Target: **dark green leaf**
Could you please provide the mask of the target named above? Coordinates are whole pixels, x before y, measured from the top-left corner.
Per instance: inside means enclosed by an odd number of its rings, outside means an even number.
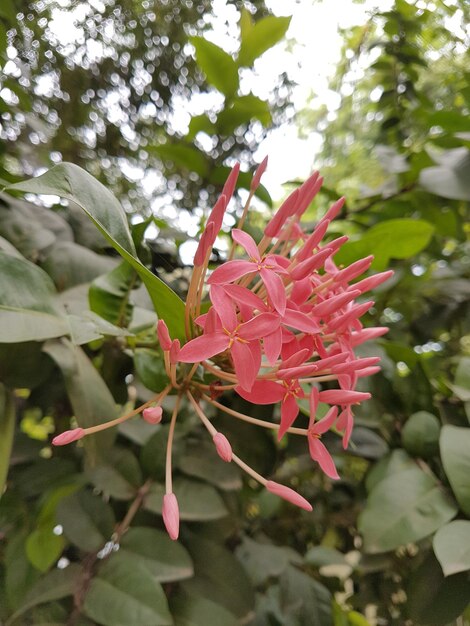
[[[292,549],[287,547],[276,546],[268,543],[260,543],[251,539],[248,537],[244,537],[242,543],[236,548],[236,556],[243,565],[255,586],[262,584],[271,577],[279,577],[284,571],[290,563],[297,564],[302,564],[302,559],[299,554]]]
[[[261,19],[249,28],[244,28],[242,35],[241,47],[239,53],[238,62],[240,66],[251,66],[255,59],[262,55],[265,51],[272,47],[283,38],[289,26],[291,19],[290,17],[282,17],[268,16]]]
[[[203,597],[223,606],[229,611],[241,619],[251,615],[254,605],[254,592],[247,575],[241,564],[227,549],[213,542],[192,534],[187,542],[187,547],[193,560],[195,571],[195,577],[183,583],[183,587],[192,597]]]
[[[210,485],[193,480],[178,478],[174,480],[173,490],[178,500],[181,520],[192,521],[199,521],[219,519],[227,515],[228,512],[221,497],[217,491]],[[156,513],[161,514],[163,496],[165,492],[164,485],[156,484],[151,487],[150,492],[145,501],[145,508]]]
[[[316,626],[331,626],[332,615],[331,608],[331,596],[327,588],[294,567],[290,565],[282,575],[280,581],[282,608],[287,620],[293,620],[292,623],[302,626],[308,626],[313,623]]]
[[[240,489],[242,484],[238,468],[232,463],[226,463],[218,456],[214,444],[210,441],[205,440],[204,442],[196,441],[188,443],[178,463],[178,467],[181,471],[189,476],[201,479],[223,490],[233,490]]]
[[[108,241],[139,274],[148,290],[156,311],[166,322],[174,337],[184,338],[184,304],[176,294],[162,281],[153,274],[137,259],[134,244],[128,227],[125,213],[117,200],[105,187],[84,170],[71,163],[61,163],[42,175],[12,186],[11,189],[39,194],[50,194],[57,195],[77,203]]]
[[[55,600],[71,595],[76,591],[81,571],[80,565],[70,564],[64,569],[55,569],[39,579],[31,588],[24,599],[22,605],[8,621],[8,626],[16,621],[18,617],[34,606]]]
[[[358,527],[364,538],[364,550],[369,553],[387,552],[409,543],[418,541],[429,535],[456,515],[457,509],[452,500],[432,476],[416,467],[386,477],[374,487],[369,496],[366,506],[359,519]]]
[[[247,124],[253,119],[257,119],[265,126],[269,126],[272,120],[269,105],[268,103],[252,95],[237,97],[232,101],[229,107],[225,108],[218,114],[216,127],[222,135],[230,135],[239,126]]]
[[[127,626],[140,624],[148,626],[170,626],[173,622],[169,612],[165,595],[160,585],[151,578],[146,567],[135,563],[131,568],[125,561],[112,563],[107,561],[100,569],[97,575],[92,580],[84,601],[83,610],[86,615],[103,626]]]
[[[470,429],[458,427],[450,425],[446,425],[441,429],[440,444],[441,456],[444,469],[455,496],[462,510],[468,515],[470,515],[470,483],[469,479],[470,473]]]
[[[233,614],[228,611],[218,604],[207,599],[191,595],[180,590],[177,595],[171,598],[170,605],[172,614],[175,620],[175,626],[208,626],[213,624],[219,626],[236,626],[240,623]]]
[[[160,392],[168,385],[168,379],[162,354],[153,350],[145,348],[139,348],[134,351],[134,362],[135,370],[137,375],[145,386],[152,391],[156,392]]]
[[[132,306],[130,300],[130,295],[135,284],[137,276],[135,269],[130,266],[126,261],[122,261],[119,265],[109,272],[100,276],[93,281],[89,289],[89,302],[91,310],[109,322],[119,326],[128,326],[130,320],[132,316]]]
[[[196,52],[196,60],[199,66],[206,76],[208,82],[215,87],[226,96],[231,96],[238,90],[238,69],[237,65],[231,56],[221,48],[210,42],[202,37],[192,37],[190,40],[194,47]]]
[[[115,521],[113,511],[100,497],[92,495],[89,491],[80,491],[62,499],[57,508],[57,522],[63,526],[65,536],[73,543],[86,552],[94,552],[103,547],[113,533]]]
[[[136,496],[138,487],[142,484],[142,473],[137,459],[130,450],[123,448],[114,448],[106,454],[105,463],[99,462],[97,466],[89,469],[86,474],[95,487],[105,494],[119,500],[129,500]]]
[[[80,427],[87,428],[111,420],[117,416],[115,403],[111,394],[103,379],[80,347],[74,346],[64,339],[60,342],[48,342],[44,348],[45,352],[55,361],[62,373],[67,391],[75,416]],[[97,459],[112,442],[116,434],[114,429],[88,436],[85,440],[85,445],[90,458]]]
[[[112,563],[124,556],[134,562],[145,566],[156,582],[172,582],[189,578],[193,575],[193,566],[189,555],[185,548],[178,542],[172,541],[165,532],[151,528],[139,527],[141,528],[131,528],[122,538],[119,551],[111,556],[110,561]]]
[[[435,554],[441,566],[446,577],[450,575],[465,571],[470,570],[470,521],[464,520],[457,520],[447,524],[439,529],[433,539],[433,546]]]

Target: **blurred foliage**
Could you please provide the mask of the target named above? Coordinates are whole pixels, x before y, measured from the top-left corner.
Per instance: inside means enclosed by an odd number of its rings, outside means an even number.
[[[302,132],[320,132],[325,139],[319,165],[326,177],[324,191],[305,217],[313,222],[339,193],[349,196],[335,232],[351,236],[341,251],[343,264],[373,252],[375,269],[392,266],[396,277],[375,292],[376,305],[367,316],[367,325],[390,325],[390,334],[366,350],[382,356],[383,372],[362,385],[374,395],[358,412],[350,450],[344,452],[335,436],[327,440],[343,479],[333,483],[312,468],[310,459],[293,439],[279,450],[270,435],[214,413],[213,420],[258,471],[292,485],[314,503],[313,513],[296,510],[255,486],[218,458],[192,411],[184,407],[176,431],[174,465],[183,526],[180,543],[171,542],[164,533],[160,515],[167,424],[151,426],[138,419],[67,448],[51,449],[49,438],[77,423],[89,425],[110,419],[150,397],[164,385],[162,361],[154,336],[155,308],[164,316],[173,305],[168,287],[147,269],[151,260],[142,225],[134,225],[128,238],[119,204],[83,171],[62,164],[37,181],[20,184],[16,189],[60,195],[76,202],[48,209],[28,203],[12,191],[0,195],[0,479],[7,478],[0,504],[0,620],[7,624],[138,625],[373,626],[462,626],[470,623],[469,537],[470,519],[470,249],[468,244],[470,64],[463,25],[469,21],[467,2],[395,2],[390,12],[373,14],[367,24],[345,33],[343,59],[330,87],[339,96],[336,110],[308,110],[300,115]],[[187,57],[189,73],[203,91],[210,84],[227,97],[219,115],[193,118],[187,138],[168,135],[168,125],[152,123],[154,153],[177,169],[191,163],[196,188],[207,185],[206,158],[196,141],[198,131],[237,141],[235,120],[268,119],[258,102],[238,93],[234,75],[264,51],[259,38],[271,45],[281,37],[287,24],[265,22],[251,23],[243,13],[240,52],[232,57],[190,31],[198,67]],[[105,157],[116,165],[117,152],[100,154],[59,129],[48,140],[73,144],[69,158],[110,183],[124,202],[129,189],[108,169],[109,180],[100,174]],[[185,290],[185,268],[161,269],[157,273],[180,294]],[[22,171],[18,154],[4,158],[4,177],[13,182]],[[103,210],[110,214],[101,235],[89,227],[86,210],[95,221]],[[15,7],[12,0],[0,4],[0,16],[13,27]],[[123,70],[122,77],[138,108],[138,88]],[[44,144],[33,167],[46,163],[52,143]],[[8,128],[13,105],[7,103],[1,124]],[[109,246],[127,254],[125,263],[118,263]],[[145,137],[145,123],[135,120],[135,134]],[[93,71],[81,69],[85,81],[98,79]],[[90,102],[105,115],[97,92]],[[32,110],[18,101],[15,115]],[[243,401],[235,397],[226,400],[235,410]],[[164,407],[166,418],[175,400],[167,398]],[[75,185],[64,190],[65,171]],[[125,514],[137,511],[128,530]],[[130,144],[123,143],[127,160],[132,160]],[[178,327],[178,314],[166,320]],[[163,170],[174,184],[173,169]]]
[[[205,0],[181,2],[174,0],[107,0],[100,2],[69,0],[3,0],[0,12],[0,104],[1,126],[0,176],[9,180],[31,174],[62,160],[73,162],[89,170],[120,197],[126,209],[147,214],[151,200],[159,207],[177,205],[192,210],[199,202],[203,207],[210,204],[224,175],[219,171],[222,166],[241,160],[249,167],[253,164],[252,154],[268,128],[281,122],[285,118],[290,82],[282,72],[263,100],[240,88],[240,76],[252,72],[255,59],[282,38],[290,19],[270,16],[262,0],[246,3],[241,34],[235,33],[237,12],[245,3],[239,1],[230,3],[225,30],[229,45],[241,52],[235,58],[205,38],[216,18],[212,13],[212,3]],[[259,46],[260,34],[266,45]]]

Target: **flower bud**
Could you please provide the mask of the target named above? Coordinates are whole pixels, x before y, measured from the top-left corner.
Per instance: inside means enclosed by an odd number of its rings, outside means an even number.
[[[222,433],[218,432],[213,436],[213,441],[216,447],[218,455],[226,462],[232,462],[232,448],[227,438]]]
[[[164,351],[168,351],[171,346],[171,339],[169,333],[168,328],[164,320],[160,319],[157,324],[157,335],[161,346]]]
[[[292,489],[286,486],[280,484],[273,481],[267,481],[266,486],[267,490],[275,495],[280,497],[301,508],[308,511],[312,511],[312,507],[310,503],[304,498],[299,494]]]
[[[170,363],[174,364],[178,362],[178,357],[180,350],[181,345],[180,345],[180,340],[176,339],[172,341],[170,348]]]
[[[254,192],[258,188],[262,176],[266,170],[268,162],[268,157],[266,156],[260,164],[254,174],[250,187],[250,191]]]
[[[154,425],[160,423],[162,419],[162,408],[159,406],[155,407],[149,407],[143,410],[142,415],[143,419],[148,423]]]
[[[164,523],[167,531],[172,540],[176,540],[179,535],[179,509],[176,497],[174,493],[164,494],[163,501],[162,514]]]
[[[76,428],[71,430],[65,431],[52,439],[52,444],[57,446],[66,445],[72,442],[80,439],[84,437],[85,433],[84,428]]]

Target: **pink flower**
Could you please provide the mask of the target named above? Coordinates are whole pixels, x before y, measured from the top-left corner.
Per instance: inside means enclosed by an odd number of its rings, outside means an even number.
[[[84,437],[85,433],[84,428],[74,428],[76,429],[65,431],[52,439],[52,444],[57,446],[66,445],[72,442],[80,439]]]
[[[233,454],[232,452],[232,448],[227,438],[222,433],[218,432],[213,436],[213,441],[216,447],[217,452],[220,457],[226,462],[231,462]]]
[[[143,410],[142,415],[143,419],[148,423],[153,425],[161,422],[162,418],[162,408],[159,406],[155,407],[150,407]]]
[[[335,421],[338,413],[337,406],[332,407],[327,413],[324,418],[317,422],[315,420],[318,402],[320,398],[317,389],[313,388],[310,395],[310,418],[308,432],[308,439],[309,451],[312,459],[318,462],[323,472],[331,478],[335,479],[339,479],[333,460],[327,449],[321,441],[321,436],[331,428]]]
[[[307,511],[312,511],[312,507],[310,503],[304,498],[299,494],[292,489],[288,487],[273,481],[267,481],[265,486],[267,490],[277,496],[282,498],[299,507]]]
[[[179,508],[177,499],[174,493],[168,493],[164,495],[163,500],[162,514],[165,527],[171,539],[176,540],[179,535]]]

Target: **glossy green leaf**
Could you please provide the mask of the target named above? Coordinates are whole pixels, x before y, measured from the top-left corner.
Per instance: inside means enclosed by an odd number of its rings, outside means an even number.
[[[180,514],[180,519],[186,521],[206,521],[223,518],[228,512],[222,499],[218,492],[210,485],[193,480],[182,478],[174,479],[173,490],[178,499]],[[165,492],[164,485],[160,484],[154,484],[151,489],[145,501],[145,508],[156,513],[161,514],[163,496]]]
[[[16,419],[16,413],[13,395],[4,385],[0,383],[0,497],[3,492],[6,479],[8,474],[11,450],[12,450]]]
[[[206,76],[208,83],[216,87],[222,93],[227,96],[233,95],[238,90],[238,67],[232,56],[216,45],[202,37],[191,37],[190,41],[194,47],[196,52],[196,60],[199,66]]]
[[[276,44],[283,38],[290,24],[291,17],[284,17],[268,16],[259,20],[249,28],[243,28],[241,46],[238,58],[238,62],[240,66],[251,66],[255,59],[262,55],[263,53]]]
[[[434,537],[433,542],[434,552],[444,572],[444,576],[448,576],[460,572],[470,570],[470,521],[464,520],[457,520],[449,523],[439,529]]]
[[[173,541],[169,538],[167,533],[153,528],[143,527],[137,527],[129,530],[120,541],[120,550],[110,557],[111,564],[122,559],[123,555],[128,563],[137,563],[146,567],[153,579],[157,582],[172,582],[190,578],[193,574],[193,568],[191,559],[186,549],[178,542]]]
[[[147,147],[147,150],[158,155],[163,161],[171,161],[178,167],[195,172],[201,177],[205,177],[210,169],[210,165],[208,159],[205,154],[195,147],[181,143],[177,144],[172,144],[168,143],[163,145]]]
[[[188,539],[186,545],[192,558],[195,570],[195,577],[183,583],[184,590],[194,597],[202,597],[221,605],[240,619],[247,618],[251,613],[254,607],[254,590],[244,569],[237,559],[224,547],[213,542],[192,534]]]
[[[109,322],[119,326],[128,326],[132,315],[132,305],[130,301],[130,296],[137,277],[135,269],[123,260],[120,264],[109,272],[100,276],[94,280],[90,286],[88,294],[90,309],[97,314]]]
[[[136,374],[145,386],[152,391],[157,392],[161,392],[168,384],[168,376],[166,372],[162,353],[146,348],[137,348],[134,352],[134,363]]]
[[[62,499],[58,505],[56,515],[58,523],[62,525],[65,536],[73,543],[81,549],[87,552],[93,552],[102,548],[110,538],[114,530],[115,521],[113,511],[100,497],[92,495],[90,491],[80,491]]]
[[[82,349],[65,340],[60,341],[48,342],[43,349],[56,363],[61,371],[64,378],[66,390],[79,426],[85,428],[109,421],[117,416],[116,406],[113,398],[104,381]],[[91,461],[95,462],[98,457],[111,445],[116,435],[115,429],[110,429],[85,438],[84,442]]]
[[[16,623],[18,618],[34,606],[49,602],[73,595],[76,589],[81,573],[81,567],[76,564],[71,564],[63,569],[55,569],[40,578],[30,589],[24,599],[21,606],[11,617],[7,622],[7,626]]]
[[[52,525],[44,525],[33,531],[28,537],[26,543],[26,553],[33,566],[40,571],[45,572],[55,563],[62,553],[65,543],[63,537],[54,534]]]
[[[411,455],[421,457],[426,459],[431,457],[438,453],[439,445],[440,423],[436,416],[425,411],[421,411],[411,415],[402,428],[401,434],[403,446]]]
[[[84,170],[72,163],[60,163],[41,176],[11,186],[9,189],[38,194],[52,194],[75,202],[87,215],[106,239],[139,274],[148,290],[157,314],[165,320],[174,337],[184,338],[184,305],[180,298],[162,281],[149,271],[137,258],[134,245],[127,223],[126,215],[116,198],[100,183]]]
[[[132,624],[139,624],[151,626],[169,626],[174,623],[169,612],[165,595],[160,585],[153,580],[145,566],[133,563],[132,568],[123,560],[115,563],[107,562],[99,569],[98,575],[93,578],[84,600],[83,609],[85,615],[104,626],[128,626]]]
[[[429,535],[455,516],[457,509],[453,501],[434,478],[417,467],[388,476],[377,484],[371,492],[365,507],[359,518],[358,528],[363,536],[365,551],[369,553],[387,552],[409,543],[418,541]]]
[[[441,431],[440,444],[441,458],[446,474],[455,496],[462,510],[468,515],[470,515],[470,483],[469,479],[470,473],[470,428],[465,428],[449,425],[445,425]]]
[[[54,301],[55,289],[51,280],[45,272],[35,265],[24,259],[19,259],[4,253],[0,251],[0,342],[7,343],[14,343],[26,341],[39,341],[64,335],[70,332],[63,313]]]

